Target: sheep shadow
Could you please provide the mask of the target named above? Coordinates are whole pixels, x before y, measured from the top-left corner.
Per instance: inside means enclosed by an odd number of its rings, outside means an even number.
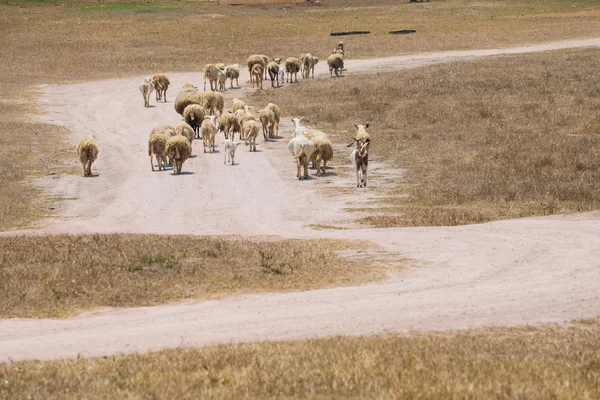
[[[98,178],[100,176],[99,173],[95,173],[97,174],[93,174],[86,176],[82,176],[85,178]]]
[[[189,158],[197,158],[198,157],[197,154],[192,154],[192,156],[191,154]]]
[[[179,174],[177,174],[174,172],[171,173],[172,176],[183,175],[192,175],[195,173],[191,171],[183,171]]]

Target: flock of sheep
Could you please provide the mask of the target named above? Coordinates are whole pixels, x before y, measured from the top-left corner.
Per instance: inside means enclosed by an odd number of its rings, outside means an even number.
[[[152,172],[155,158],[159,170],[165,170],[168,164],[172,164],[174,173],[180,174],[184,162],[192,155],[192,143],[194,139],[202,139],[204,153],[214,153],[216,135],[222,131],[226,140],[223,145],[225,164],[233,165],[236,148],[242,142],[235,142],[235,135],[248,146],[250,151],[256,151],[256,140],[261,130],[265,141],[279,137],[280,109],[276,104],[269,103],[255,115],[246,103],[234,98],[232,110],[224,110],[224,96],[217,90],[226,90],[226,80],[230,78],[230,89],[235,81],[239,88],[239,65],[207,64],[204,68],[204,91],[200,92],[191,84],[185,84],[173,103],[176,111],[185,120],[175,127],[168,125],[156,127],[151,131],[148,141],[148,151]],[[324,132],[309,132],[300,125],[302,118],[294,118],[295,129],[294,136],[288,143],[288,149],[297,163],[297,179],[308,178],[308,164],[311,159],[319,177],[325,171],[326,165],[333,157],[333,147],[331,141]],[[319,60],[310,54],[303,54],[299,59],[292,57],[285,60],[284,68],[280,68],[282,59],[276,57],[271,61],[265,55],[253,55],[248,58],[247,63],[251,83],[261,89],[263,79],[270,78],[272,87],[284,82],[286,72],[289,80],[296,79],[299,71],[305,79],[310,76]],[[356,169],[358,187],[367,186],[368,147],[371,139],[366,131],[367,125],[357,125],[357,135],[347,147],[356,146],[349,158]],[[170,84],[168,76],[157,74],[142,81],[139,87],[144,99],[144,106],[149,106],[151,92],[156,90],[156,100],[166,102],[166,93]],[[84,176],[91,176],[91,165],[99,153],[96,137],[89,135],[76,148],[84,169]],[[344,45],[341,41],[328,59],[330,74],[339,74],[343,68]],[[207,79],[211,90],[206,92]]]

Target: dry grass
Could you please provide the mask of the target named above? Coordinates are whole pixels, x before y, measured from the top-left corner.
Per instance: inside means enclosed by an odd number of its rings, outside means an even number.
[[[359,244],[325,240],[309,241],[292,240],[273,242],[259,242],[187,236],[127,235],[93,235],[89,236],[34,236],[0,237],[0,248],[4,249],[0,263],[0,317],[48,317],[65,316],[76,311],[106,306],[121,307],[153,305],[188,298],[205,298],[220,295],[267,291],[299,291],[326,287],[357,284],[385,278],[386,274],[384,267],[338,256],[336,251],[363,249]]]
[[[15,399],[35,398],[54,399],[74,399],[83,398],[106,399],[122,398],[211,399],[254,398],[258,399],[307,398],[332,399],[336,398],[419,399],[600,399],[600,325],[597,319],[583,324],[576,323],[563,327],[555,326],[536,328],[499,328],[405,336],[343,337],[304,341],[215,346],[201,349],[176,349],[149,354],[42,362],[35,361],[0,364],[0,397]]]
[[[337,134],[337,142],[346,142],[354,129],[352,125],[369,121],[374,143],[370,154],[386,159],[391,165],[406,170],[390,198],[383,203],[390,215],[368,217],[364,220],[377,226],[450,225],[484,222],[497,219],[593,210],[600,208],[600,121],[597,117],[600,110],[600,82],[596,79],[599,50],[579,50],[499,58],[429,67],[398,72],[305,82],[298,87],[283,89],[269,95],[269,100],[277,103],[291,114],[305,116],[308,122]],[[256,102],[265,102],[258,94]],[[301,100],[311,97],[310,103]]]
[[[75,154],[57,146],[66,132],[54,126],[34,123],[26,115],[30,108],[12,102],[26,99],[30,105],[36,99],[33,85],[172,71],[200,71],[206,62],[243,62],[251,52],[288,57],[309,51],[323,59],[338,39],[328,36],[331,31],[369,28],[373,33],[367,36],[345,38],[350,57],[357,58],[436,50],[494,47],[600,35],[597,0],[578,0],[570,2],[537,0],[483,0],[476,2],[458,0],[436,1],[420,4],[391,4],[386,0],[327,0],[319,7],[244,6],[236,7],[220,6],[207,2],[128,2],[76,0],[65,2],[23,1],[0,0],[0,19],[2,23],[2,45],[0,49],[0,86],[3,90],[0,100],[0,111],[4,117],[0,127],[1,155],[7,162],[0,177],[0,230],[26,226],[28,222],[47,214],[52,208],[50,201],[31,185],[32,179],[62,167],[64,157]],[[387,31],[400,28],[414,28],[418,33],[406,36],[386,35]],[[44,133],[35,137],[35,151],[30,147],[32,131]],[[253,38],[243,42],[232,38]]]

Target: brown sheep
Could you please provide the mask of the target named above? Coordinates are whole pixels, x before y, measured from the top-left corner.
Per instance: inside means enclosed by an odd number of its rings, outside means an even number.
[[[266,65],[263,59],[260,55],[251,55],[248,59],[247,61],[248,71],[250,75],[250,82],[254,81],[253,80],[252,71],[253,66],[257,64],[261,64],[265,69]]]
[[[170,136],[166,134],[160,133],[155,133],[150,135],[148,145],[148,153],[150,160],[152,171],[154,171],[153,155],[155,156],[158,164],[159,171],[166,169],[167,163],[167,158],[165,153],[166,143]]]
[[[207,64],[204,68],[203,74],[204,86],[204,91],[206,91],[206,82],[208,78],[210,85],[210,90],[213,91],[217,90],[217,85],[219,74],[219,69],[213,64]]]
[[[187,138],[191,146],[194,139],[194,135],[193,128],[188,124],[184,122],[181,122],[175,129],[175,134],[177,135],[181,135]]]
[[[99,153],[99,149],[96,137],[93,135],[89,135],[82,139],[78,145],[76,149],[78,155],[83,167],[84,176],[92,176],[91,167],[92,163],[95,161]]]
[[[153,86],[156,93],[156,101],[162,100],[166,103],[166,93],[169,86],[170,82],[167,76],[163,74],[157,74],[153,76],[152,81]]]
[[[181,172],[183,163],[190,157],[191,153],[191,147],[186,137],[179,135],[168,137],[165,148],[165,154],[172,160],[173,164],[173,170],[178,176]]]
[[[184,121],[192,127],[195,138],[199,138],[200,127],[206,115],[206,110],[201,106],[197,104],[189,104],[185,109],[183,113]]]
[[[323,133],[315,135],[311,138],[308,138],[314,143],[314,150],[311,156],[311,160],[314,168],[316,165],[317,171],[317,176],[321,176],[321,170],[324,175],[327,162],[333,158],[333,148],[332,143],[328,137]],[[323,161],[323,165],[321,168],[321,161]]]
[[[234,136],[236,132],[238,132],[241,140],[242,130],[239,122],[235,114],[228,111],[225,111],[222,115],[219,120],[219,124],[218,129],[219,131],[223,131],[225,139],[229,139],[234,140]]]
[[[273,111],[269,109],[264,109],[259,111],[259,119],[262,125],[262,129],[265,142],[270,138],[274,137],[273,131],[274,127],[275,119]]]
[[[224,98],[222,94],[218,92],[209,91],[200,93],[201,103],[205,109],[211,115],[220,116],[223,111],[224,107]]]
[[[264,108],[273,111],[274,115],[274,137],[272,138],[278,138],[279,136],[278,132],[279,130],[279,126],[281,113],[281,109],[275,104],[274,103],[270,103]]]
[[[238,88],[240,86],[239,81],[238,82],[240,72],[239,67],[239,65],[235,64],[233,65],[229,65],[224,68],[226,76],[230,79],[230,88],[233,89],[233,81],[235,78],[236,82]]]
[[[263,85],[263,75],[264,69],[263,65],[259,64],[255,64],[252,68],[253,86],[252,85],[253,89],[256,83],[257,88],[259,87],[261,91],[263,88],[262,83]]]
[[[275,85],[274,83],[276,80],[277,84],[277,87],[279,87],[279,78],[278,80],[279,72],[279,65],[277,61],[273,61],[268,64],[267,68],[269,76],[271,80],[271,85],[274,89]]]
[[[291,83],[292,81],[292,76],[293,74],[295,79],[294,82],[298,82],[297,75],[297,74],[300,70],[300,63],[298,59],[293,57],[291,57],[287,59],[285,64],[286,68],[286,72],[288,75],[286,82],[287,81]]]
[[[251,120],[245,122],[243,126],[244,133],[245,139],[245,145],[251,144],[250,145],[249,151],[256,151],[256,139],[258,135],[260,129],[260,125],[257,121]]]
[[[336,54],[331,54],[333,55],[330,55],[327,62],[328,62],[329,69],[330,71],[330,75],[333,76],[333,72],[335,72],[336,77],[340,75],[344,67],[344,63],[343,59],[340,55]]]
[[[202,105],[203,101],[201,93],[196,90],[192,87],[184,87],[184,89],[177,94],[174,104],[174,107],[177,113],[183,116],[184,110],[188,105],[193,104]]]
[[[243,101],[239,99],[235,98],[233,100],[233,104],[232,109],[233,113],[240,109],[244,109],[245,105],[246,106],[248,105]]]

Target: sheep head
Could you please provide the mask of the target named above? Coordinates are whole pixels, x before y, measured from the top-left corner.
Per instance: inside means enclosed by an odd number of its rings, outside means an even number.
[[[300,129],[300,122],[305,118],[303,117],[299,118],[292,118],[293,123],[294,122],[296,131],[297,130]]]

